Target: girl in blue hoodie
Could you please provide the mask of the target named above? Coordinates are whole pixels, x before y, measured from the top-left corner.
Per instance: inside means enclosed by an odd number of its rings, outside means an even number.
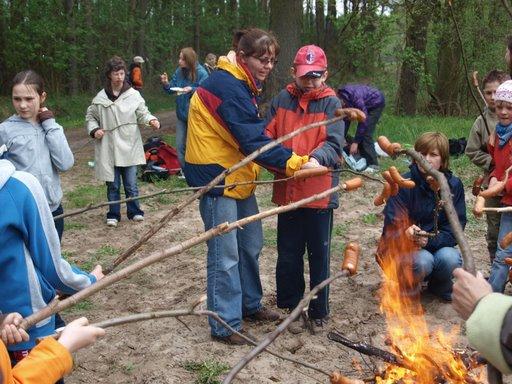
[[[8,160],[15,166],[16,170],[30,173],[36,177],[42,186],[53,216],[59,215],[63,213],[61,202],[63,194],[60,183],[59,173],[67,170],[73,166],[74,158],[65,136],[62,126],[57,123],[52,112],[44,106],[47,95],[44,89],[44,82],[41,76],[31,69],[17,73],[12,82],[12,102],[17,114],[10,117],[0,124],[0,157]],[[64,219],[55,220],[55,226],[61,241],[64,226]]]

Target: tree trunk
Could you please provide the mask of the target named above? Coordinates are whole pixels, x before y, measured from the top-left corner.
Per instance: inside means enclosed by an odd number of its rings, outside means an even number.
[[[399,86],[396,104],[396,114],[415,115],[417,107],[417,99],[420,76],[422,67],[424,62],[427,39],[427,32],[433,6],[432,1],[416,0],[405,0],[407,21],[406,38],[404,51],[405,53],[401,68]]]
[[[320,46],[324,46],[325,32],[325,21],[324,4],[324,0],[316,0],[315,3],[316,28],[316,45]]]
[[[68,88],[69,94],[74,95],[78,94],[78,68],[77,57],[75,51],[77,48],[75,15],[74,14],[74,9],[75,7],[74,0],[64,0],[64,7],[66,15],[67,27],[67,39],[71,53],[69,56],[69,72],[66,77],[69,79]]]
[[[279,60],[272,72],[270,78],[266,83],[265,91],[263,97],[264,101],[267,101],[281,89],[290,81],[289,70],[292,65],[294,57],[301,43],[300,38],[302,30],[302,0],[290,0],[285,2],[278,0],[270,0],[270,29],[276,34],[281,49],[279,56]]]
[[[451,18],[449,9],[447,7],[442,10],[438,23],[440,34],[439,50],[437,56],[437,76],[435,82],[435,92],[436,100],[435,111],[444,115],[460,114],[461,110],[458,99],[463,71],[462,66],[460,46],[458,41],[455,27]],[[453,9],[455,17],[459,18],[463,11],[464,5],[456,4],[459,2],[454,2]]]

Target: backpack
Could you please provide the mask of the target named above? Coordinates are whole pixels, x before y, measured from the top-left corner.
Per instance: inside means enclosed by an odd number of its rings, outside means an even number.
[[[144,146],[146,164],[142,166],[142,174],[141,179],[148,182],[151,182],[156,179],[167,179],[171,175],[178,173],[180,170],[180,165],[178,159],[176,150],[163,141],[157,136],[149,137]]]
[[[454,139],[449,139],[449,154],[453,156],[458,156],[462,154],[464,154],[467,143],[467,141],[463,136],[462,138]]]

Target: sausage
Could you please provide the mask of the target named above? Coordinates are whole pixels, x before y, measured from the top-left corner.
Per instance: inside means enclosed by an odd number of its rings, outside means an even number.
[[[440,186],[438,182],[433,176],[429,175],[426,178],[426,180],[430,187],[434,192],[438,192],[440,190]]]
[[[363,182],[361,178],[360,177],[356,177],[346,181],[342,184],[342,188],[346,191],[349,191],[357,189],[362,186]]]
[[[415,186],[415,182],[409,179],[404,179],[401,175],[398,170],[394,165],[389,168],[389,172],[394,182],[398,184],[398,186],[403,188],[410,189],[414,188]]]
[[[379,206],[383,204],[387,201],[391,194],[391,187],[390,185],[386,180],[383,185],[382,193],[375,197],[374,202],[374,206]]]
[[[391,149],[393,153],[394,154],[395,154],[403,149],[402,148],[402,147],[400,143],[395,142],[391,144]]]
[[[329,168],[328,168],[324,166],[318,166],[320,167],[306,169],[302,169],[295,172],[293,176],[295,180],[301,180],[312,177],[320,176],[325,174],[329,172]]]
[[[349,271],[350,275],[354,275],[357,271],[357,269],[361,248],[359,244],[355,242],[349,242],[346,246],[344,252],[344,258],[342,264],[342,270]]]
[[[475,202],[475,204],[473,208],[473,213],[475,217],[479,218],[483,215],[485,203],[485,198],[481,196],[477,196]]]
[[[504,261],[506,265],[511,266],[512,266],[512,258],[505,258]]]
[[[399,191],[399,187],[397,183],[393,182],[391,185],[391,191],[390,195],[392,196],[396,196],[397,195]]]
[[[498,181],[491,187],[479,193],[479,196],[486,198],[497,196],[502,192],[505,187],[505,181]]]
[[[499,244],[502,249],[505,249],[509,247],[512,243],[512,232],[509,232],[501,239]]]
[[[333,372],[330,376],[330,384],[364,384],[364,381],[355,379],[351,379],[347,377],[342,375],[338,372]]]
[[[391,142],[389,140],[386,136],[379,136],[377,140],[377,142],[380,148],[386,153],[390,156],[392,156],[395,154],[394,153]]]

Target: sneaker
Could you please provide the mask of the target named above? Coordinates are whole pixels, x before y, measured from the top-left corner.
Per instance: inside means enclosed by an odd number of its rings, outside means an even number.
[[[139,214],[137,215],[135,215],[132,219],[133,221],[140,222],[144,221],[144,216]]]
[[[118,223],[118,220],[114,218],[108,218],[106,221],[106,225],[109,227],[117,227]]]
[[[233,333],[232,334],[225,336],[221,336],[211,335],[211,338],[215,341],[221,342],[230,345],[254,345],[237,334]],[[246,336],[251,339],[256,341],[256,339],[249,333],[243,330],[239,330],[238,332],[245,335]]]
[[[367,167],[361,172],[370,174],[377,173],[381,170],[380,169],[379,166],[375,165],[371,165]]]
[[[245,319],[251,321],[276,321],[280,319],[280,314],[277,312],[265,307],[261,307],[258,311],[250,315],[244,316]]]
[[[328,316],[325,317],[320,319],[311,319],[310,323],[311,327],[311,330],[313,334],[320,334],[326,331],[327,326],[328,322]]]

